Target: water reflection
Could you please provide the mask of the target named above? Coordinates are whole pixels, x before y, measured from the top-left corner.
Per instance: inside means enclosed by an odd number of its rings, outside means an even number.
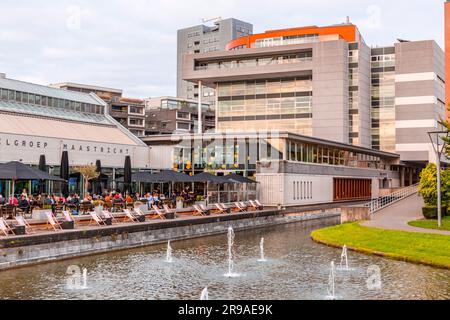
[[[326,299],[331,261],[340,261],[341,251],[316,244],[310,240],[310,232],[319,225],[315,224],[294,224],[241,232],[236,232],[233,251],[234,267],[233,272],[241,274],[240,278],[227,278],[223,276],[228,270],[228,256],[227,235],[222,235],[170,243],[174,250],[173,263],[167,264],[167,244],[127,251],[102,255],[8,271],[0,273],[0,299],[7,299],[191,299],[198,300],[203,288],[208,287],[209,299],[307,299]],[[450,299],[450,271],[405,263],[349,252],[349,263],[352,267],[350,271],[336,270],[335,288],[338,299]],[[67,267],[75,265],[88,270],[87,288],[83,290],[72,290],[67,287]],[[367,268],[373,265],[378,266],[381,272],[381,290],[369,290],[367,286]],[[259,263],[261,238],[264,238],[264,251],[268,258],[266,263]]]

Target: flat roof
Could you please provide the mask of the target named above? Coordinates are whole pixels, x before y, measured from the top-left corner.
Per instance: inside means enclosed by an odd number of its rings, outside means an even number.
[[[55,98],[90,104],[99,105],[103,106],[104,104],[100,102],[97,98],[90,94],[86,93],[70,91],[65,90],[61,89],[27,82],[5,78],[0,78],[0,88],[22,92],[45,96]]]
[[[166,144],[171,143],[177,143],[183,140],[190,139],[196,140],[201,139],[208,140],[219,136],[230,137],[239,139],[250,138],[262,138],[267,137],[296,140],[307,143],[324,145],[325,146],[333,147],[352,152],[356,152],[384,158],[396,159],[401,158],[399,154],[376,150],[372,149],[338,142],[287,132],[274,132],[262,131],[256,133],[234,132],[223,132],[198,134],[186,133],[180,134],[176,133],[169,135],[160,135],[150,136],[142,138],[143,141],[150,145]]]
[[[55,88],[70,87],[81,89],[86,89],[96,91],[112,92],[113,93],[122,94],[124,90],[98,86],[92,85],[88,85],[70,82],[64,82],[62,83],[50,84],[50,86]]]

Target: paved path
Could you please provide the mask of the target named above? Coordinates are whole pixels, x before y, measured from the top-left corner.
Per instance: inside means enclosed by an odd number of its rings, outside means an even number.
[[[416,220],[424,219],[421,211],[424,204],[423,199],[416,194],[386,208],[378,212],[373,216],[373,220],[363,223],[364,226],[394,230],[422,233],[439,234],[450,235],[450,231],[426,229],[409,226],[408,222]]]

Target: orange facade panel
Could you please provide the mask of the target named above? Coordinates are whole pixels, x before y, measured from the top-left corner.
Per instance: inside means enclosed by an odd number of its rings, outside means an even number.
[[[250,49],[257,40],[272,38],[291,36],[310,35],[316,34],[320,36],[335,35],[339,35],[343,39],[349,42],[354,42],[358,40],[358,31],[356,26],[351,24],[345,25],[338,26],[320,27],[315,26],[307,27],[293,28],[289,29],[273,30],[267,31],[264,33],[252,35],[236,39],[230,42],[227,46],[227,50],[231,50],[240,47],[244,46]]]

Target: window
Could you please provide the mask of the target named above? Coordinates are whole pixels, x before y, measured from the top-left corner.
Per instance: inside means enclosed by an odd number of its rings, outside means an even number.
[[[191,118],[191,114],[189,113],[177,111],[177,116],[176,114],[177,119],[190,120]]]
[[[190,123],[182,123],[178,122],[176,123],[177,129],[177,130],[190,131],[191,125],[190,127]]]

